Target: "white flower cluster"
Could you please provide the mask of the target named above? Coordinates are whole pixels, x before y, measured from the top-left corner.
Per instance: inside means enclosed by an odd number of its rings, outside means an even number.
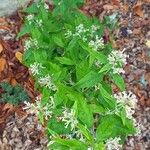
[[[127,64],[127,60],[126,60],[128,56],[129,55],[127,55],[120,51],[115,51],[117,50],[113,51],[108,55],[108,60],[111,65],[112,65],[113,73],[116,74],[125,73],[122,67],[126,65]]]
[[[42,85],[40,86],[44,86],[48,88],[53,91],[56,91],[57,90],[55,85],[52,80],[52,77],[49,75],[47,75],[44,77],[39,78],[38,82],[40,82],[38,83]]]
[[[54,99],[51,95],[47,104],[43,106],[41,103],[40,99],[37,98],[35,103],[26,102],[25,100],[24,104],[25,102],[25,107],[23,109],[27,111],[28,114],[34,114],[38,116],[41,111],[44,115],[46,121],[47,120],[52,116],[53,112],[52,110],[55,106],[54,101]]]
[[[114,96],[116,99],[118,104],[122,104],[124,107],[126,111],[126,114],[129,119],[133,119],[133,115],[135,112],[136,105],[137,103],[137,99],[135,95],[130,91],[129,92],[123,91],[125,92],[119,92],[121,93],[114,94]]]
[[[32,14],[29,15],[25,18],[28,20],[29,24],[31,24],[33,19],[34,19],[34,15]]]
[[[31,39],[31,38],[25,41],[25,46],[24,47],[25,51],[34,46],[34,47],[39,48],[38,43],[39,42],[35,39]]]
[[[122,147],[121,143],[120,145],[119,142],[121,140],[120,137],[116,137],[114,138],[115,139],[111,138],[106,141],[106,149],[109,150],[120,150]]]
[[[31,72],[33,76],[38,75],[40,71],[40,69],[44,68],[41,63],[34,62],[34,63],[30,65],[29,69]]]
[[[71,128],[71,131],[75,130],[77,126],[78,122],[77,118],[75,117],[75,113],[73,109],[71,109],[71,112],[68,108],[64,108],[63,115],[61,118],[62,118],[62,120],[65,124],[65,128],[67,128],[70,124]]]
[[[36,20],[36,23],[38,27],[43,27],[43,23],[42,19],[38,19],[40,20]]]
[[[49,7],[47,3],[44,3],[44,7],[47,11],[49,8]]]
[[[101,37],[100,39],[96,34],[95,40],[91,40],[89,43],[89,48],[90,46],[93,50],[97,51],[101,48],[104,48],[104,41]]]
[[[135,136],[139,136],[140,135],[143,128],[143,127],[142,123],[137,121],[137,120],[133,118],[132,120],[133,120],[134,127],[136,128],[136,132]]]
[[[85,28],[83,24],[79,24],[75,29],[75,33],[71,32],[73,31],[67,30],[67,32],[65,34],[66,38],[74,37],[78,37],[84,41],[85,42],[90,41],[89,43],[89,47],[90,47],[96,51],[98,51],[100,49],[104,48],[104,40],[97,35],[96,34],[96,33],[99,28],[98,26],[94,25],[92,25],[90,29]]]

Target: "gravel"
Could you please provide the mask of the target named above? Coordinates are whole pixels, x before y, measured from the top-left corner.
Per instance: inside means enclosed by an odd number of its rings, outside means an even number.
[[[2,134],[0,137],[0,150],[47,150],[47,146],[48,140],[46,136],[44,134],[44,129],[39,122],[38,122],[36,117],[32,115],[28,115],[22,118],[20,118],[16,113],[13,115],[9,116],[9,119],[8,117],[7,122]]]

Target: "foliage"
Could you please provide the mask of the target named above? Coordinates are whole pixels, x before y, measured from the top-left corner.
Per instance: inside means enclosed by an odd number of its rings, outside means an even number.
[[[0,97],[2,101],[0,102],[10,103],[14,105],[17,105],[24,102],[25,101],[29,101],[30,99],[26,91],[19,85],[14,86],[14,87],[9,84],[10,83],[2,82],[4,83],[0,83],[0,89],[1,87],[3,91],[4,91],[1,95]]]
[[[106,28],[113,29],[116,23],[115,15],[105,19],[103,22],[94,17],[90,18],[81,13],[78,8],[83,2],[83,0],[53,0],[54,5],[54,9],[50,10],[45,2],[34,3],[24,11],[29,15],[25,18],[25,22],[18,36],[18,38],[26,34],[29,34],[29,39],[25,41],[25,45],[24,64],[29,67],[35,79],[37,89],[42,92],[42,97],[39,112],[38,114],[43,123],[48,113],[50,117],[47,122],[47,130],[50,141],[49,146],[51,149],[68,150],[70,149],[75,150],[87,150],[88,149],[101,150],[105,149],[105,144],[108,139],[117,137],[121,138],[121,143],[123,143],[126,137],[136,132],[132,119],[127,117],[125,107],[124,105],[117,101],[113,94],[111,84],[116,84],[121,91],[125,90],[124,80],[120,74],[124,72],[122,68],[126,63],[126,55],[113,49],[109,41],[104,41],[104,33]],[[47,104],[49,105],[48,110],[44,111]],[[113,24],[110,23],[114,20]]]

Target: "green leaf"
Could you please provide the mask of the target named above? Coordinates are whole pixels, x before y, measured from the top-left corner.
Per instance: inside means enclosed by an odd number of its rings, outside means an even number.
[[[69,147],[70,148],[72,149],[70,150],[82,150],[80,149],[84,150],[87,150],[88,146],[87,148],[87,145],[82,142],[78,140],[73,139],[69,140],[65,139],[55,138],[54,141],[58,143]]]
[[[64,47],[64,41],[63,43],[61,35],[55,34],[54,35],[53,33],[52,38],[57,45],[61,47]]]
[[[120,116],[122,120],[123,125],[126,125],[126,113],[125,109],[122,109],[120,113],[121,113]]]
[[[69,125],[68,128],[65,128],[65,126],[64,122],[60,121],[59,121],[55,118],[57,118],[57,115],[56,115],[52,117],[51,117],[49,121],[47,126],[48,126],[49,129],[60,135],[61,134],[69,134],[71,131]],[[58,116],[60,116],[59,114]]]
[[[107,57],[101,52],[93,51],[92,50],[91,55],[93,55],[93,57],[94,57],[100,62],[104,64],[106,64],[108,62]]]
[[[70,58],[62,57],[55,57],[55,59],[59,61],[61,64],[68,65],[74,65],[74,63]]]
[[[94,150],[106,150],[105,147],[106,146],[102,143],[95,143],[94,148]]]
[[[30,32],[30,29],[28,25],[23,25],[21,28],[20,32],[18,33],[17,38],[18,39],[26,34]]]
[[[129,128],[128,127],[123,125],[122,122],[121,118],[115,115],[106,115],[108,116],[104,116],[100,121],[100,123],[97,129],[96,134],[97,141],[102,141],[106,140],[111,137],[119,137],[119,136],[123,138],[124,138],[129,134],[133,134],[135,132],[133,126]],[[129,123],[130,125],[130,122]]]
[[[38,117],[41,123],[44,124],[44,116],[43,112],[39,112]]]
[[[82,131],[81,132],[86,138],[89,142],[90,144],[94,142],[93,136],[92,135],[88,129],[83,125],[82,124],[78,124],[78,128]]]
[[[100,114],[104,112],[104,108],[102,106],[94,104],[89,104],[89,106],[92,112],[95,113],[99,113]]]
[[[103,75],[98,74],[97,72],[91,71],[89,73],[85,75],[82,79],[78,81],[75,85],[76,88],[79,88],[92,87],[97,84],[101,81],[102,81]]]
[[[90,61],[93,61],[94,59],[95,58],[102,63],[106,64],[108,61],[106,56],[101,52],[95,51],[90,48],[89,47],[88,45],[80,41],[78,42],[83,49],[90,53],[90,56],[92,60]],[[91,64],[93,62],[89,63]]]
[[[91,69],[89,68],[89,64],[87,60],[85,60],[80,63],[76,65],[76,75],[77,81],[81,80],[85,75],[89,73]]]
[[[100,86],[100,93],[102,97],[101,100],[103,97],[102,105],[103,103],[104,107],[115,108],[115,100],[110,93],[109,94],[105,88],[104,87],[102,83]],[[107,105],[105,105],[106,102]]]
[[[67,49],[66,47],[66,51],[68,51],[72,60],[75,62],[73,63],[78,63],[79,57],[78,59],[79,55],[78,57],[79,51],[79,47],[77,41],[79,40],[77,38],[73,38],[69,43]]]
[[[107,71],[107,72],[111,69],[111,65],[108,63],[102,67],[98,73],[102,73]]]
[[[92,112],[89,107],[86,101],[86,100],[82,95],[75,92],[73,93],[71,93],[67,95],[68,98],[73,101],[77,101],[77,108],[78,110],[77,115],[79,116],[77,116],[80,120],[80,121],[86,125],[87,125],[88,128],[91,128],[93,124],[93,116]]]
[[[125,91],[125,85],[124,80],[122,76],[118,74],[113,74],[111,75],[113,79],[113,80],[118,87],[119,87],[121,91]]]
[[[34,3],[33,4],[25,9],[24,12],[33,14],[34,13],[38,13],[39,11],[38,7],[37,9],[37,5],[38,4]]]

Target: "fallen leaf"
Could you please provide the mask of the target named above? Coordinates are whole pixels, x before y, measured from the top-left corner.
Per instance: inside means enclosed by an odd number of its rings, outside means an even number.
[[[150,3],[150,0],[144,0],[144,2]]]
[[[142,8],[142,3],[140,1],[138,2],[137,3],[133,8],[134,12],[139,16],[142,18],[144,17],[144,14]]]
[[[10,31],[10,28],[6,26],[2,25],[1,27],[0,25],[0,29],[1,29],[5,30]]]
[[[0,23],[6,22],[6,19],[4,18],[0,18]]]
[[[114,48],[117,48],[117,45],[115,40],[111,37],[110,36],[110,40],[112,44],[113,49]]]
[[[6,60],[4,58],[0,58],[0,72],[2,72],[5,68],[6,64]]]
[[[115,5],[120,6],[120,2],[121,4],[120,0],[112,0],[112,4]]]
[[[116,6],[107,4],[102,7],[106,10],[111,10],[116,9]]]
[[[0,54],[3,50],[3,47],[1,43],[0,44]]]
[[[12,78],[10,81],[10,82],[12,86],[16,86],[17,84],[17,83],[16,79]]]
[[[127,13],[129,9],[129,5],[126,5],[126,4],[121,7],[124,9]]]
[[[10,111],[9,112],[13,110],[14,108],[14,106],[12,104],[6,103],[2,110],[3,111],[8,111],[6,112]]]
[[[133,30],[133,34],[137,35],[140,34],[141,34],[141,28],[136,28]]]
[[[16,51],[15,56],[19,61],[21,63],[22,63],[23,55],[21,52],[17,52]]]
[[[147,40],[145,44],[146,44],[146,47],[147,45],[150,49],[150,40]]]

